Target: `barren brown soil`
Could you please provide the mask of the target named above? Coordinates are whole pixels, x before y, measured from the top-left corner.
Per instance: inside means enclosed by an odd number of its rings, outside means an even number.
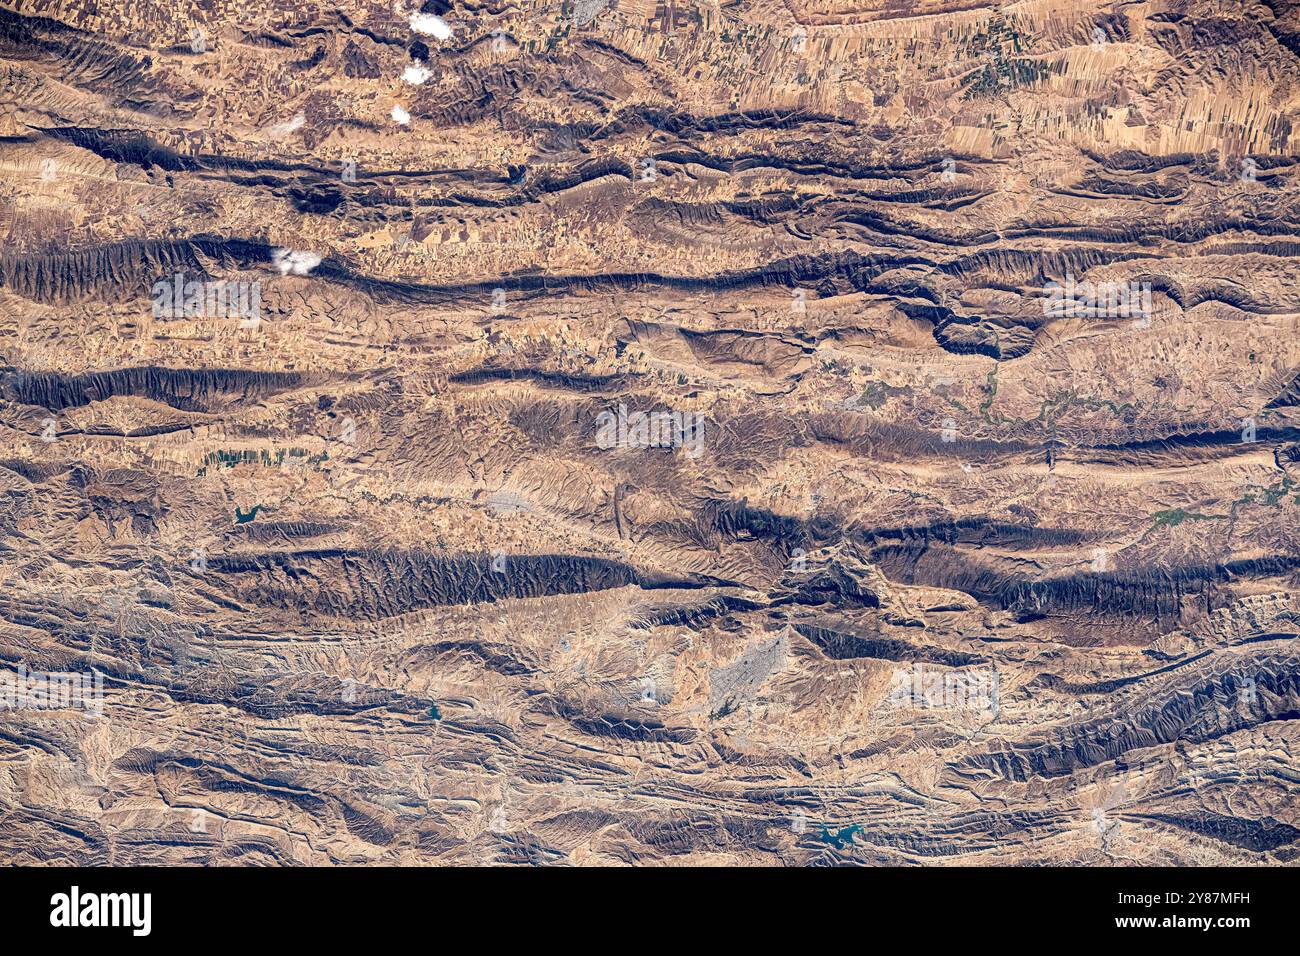
[[[1300,5],[1292,0],[754,2],[658,4],[633,0],[508,4],[7,0],[0,8],[0,738],[0,863],[55,864],[1284,864],[1300,855],[1300,166]]]

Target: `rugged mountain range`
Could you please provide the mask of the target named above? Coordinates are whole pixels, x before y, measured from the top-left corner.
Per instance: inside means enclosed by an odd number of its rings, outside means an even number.
[[[887,0],[883,2],[344,4],[6,0],[0,24],[0,862],[64,864],[1284,864],[1300,854],[1300,169],[1300,3]]]

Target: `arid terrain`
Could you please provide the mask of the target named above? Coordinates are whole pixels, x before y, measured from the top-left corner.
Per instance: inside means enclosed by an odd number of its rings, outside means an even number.
[[[306,0],[0,0],[0,863],[275,865],[1279,865],[1300,858],[1300,1],[845,0],[580,0],[409,5]]]

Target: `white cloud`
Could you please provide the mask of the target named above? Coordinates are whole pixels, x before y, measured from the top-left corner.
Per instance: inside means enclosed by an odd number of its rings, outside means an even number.
[[[273,137],[278,138],[283,138],[293,133],[305,125],[306,121],[304,114],[298,113],[288,121],[270,126],[266,128],[266,132]]]
[[[272,251],[272,258],[282,275],[295,275],[304,276],[310,273],[322,260],[320,256],[310,252],[292,250],[284,248],[277,248]]]
[[[452,27],[439,16],[429,14],[413,13],[410,17],[410,23],[411,29],[418,33],[429,35],[440,41],[449,39],[452,35]]]
[[[399,105],[395,105],[391,112],[391,118],[398,123],[405,126],[409,124],[411,117],[409,113],[404,108]]]
[[[417,63],[413,63],[405,68],[402,78],[406,83],[413,85],[420,85],[427,81],[432,75],[431,71],[427,68]]]

